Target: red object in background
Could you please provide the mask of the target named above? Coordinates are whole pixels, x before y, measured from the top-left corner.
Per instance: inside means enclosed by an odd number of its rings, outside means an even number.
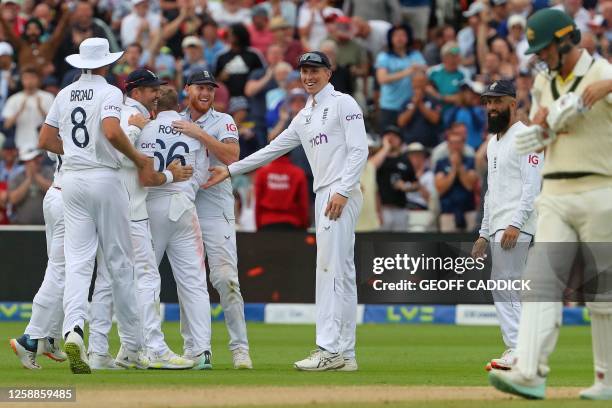
[[[5,225],[9,224],[9,222],[7,214],[6,209],[2,209],[1,211],[0,209],[0,225]],[[7,182],[0,182],[0,191],[6,191],[8,190],[8,186]]]
[[[262,275],[264,272],[264,268],[262,267],[254,267],[256,268],[251,268],[251,269],[247,271],[247,276],[250,277],[256,277]]]
[[[309,225],[309,211],[308,192],[306,175],[302,169],[292,164],[288,156],[283,156],[256,171],[255,177],[255,212],[257,228],[260,228],[265,225],[283,223],[288,223],[300,228],[306,229]]]
[[[313,235],[308,235],[305,239],[305,243],[308,245],[316,245],[316,237]]]

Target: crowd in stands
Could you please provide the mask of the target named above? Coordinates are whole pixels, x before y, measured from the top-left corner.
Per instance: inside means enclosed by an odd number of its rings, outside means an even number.
[[[216,92],[215,109],[232,114],[239,129],[241,157],[251,154],[277,137],[308,100],[295,67],[299,54],[314,49],[325,52],[332,62],[332,84],[339,91],[352,94],[364,110],[371,153],[361,181],[365,200],[358,231],[472,231],[477,227],[486,169],[487,116],[479,97],[485,86],[499,79],[515,80],[520,119],[528,123],[531,82],[541,66],[526,54],[526,18],[542,7],[558,7],[573,17],[582,33],[582,46],[597,58],[611,58],[612,0],[195,0],[92,0],[68,1],[2,0],[0,7],[0,224],[43,224],[42,199],[51,182],[53,171],[47,158],[36,149],[38,132],[56,93],[80,74],[63,60],[87,37],[106,37],[113,51],[125,50],[125,55],[113,68],[107,80],[124,90],[127,75],[136,68],[147,67],[180,91],[192,70],[206,67],[223,84]],[[237,225],[244,231],[275,228],[304,229],[313,224],[312,174],[302,148],[297,149],[253,174],[234,179]]]

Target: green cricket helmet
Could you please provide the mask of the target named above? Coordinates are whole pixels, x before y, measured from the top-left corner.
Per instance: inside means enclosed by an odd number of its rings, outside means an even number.
[[[580,41],[580,32],[572,18],[561,10],[548,8],[537,11],[527,21],[527,27],[526,34],[529,46],[525,53],[528,54],[534,54],[540,51],[549,45],[552,41],[559,41],[567,35],[573,44],[578,44]]]

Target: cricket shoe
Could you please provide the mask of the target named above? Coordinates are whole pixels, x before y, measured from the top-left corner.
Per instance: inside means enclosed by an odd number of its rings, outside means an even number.
[[[358,370],[358,366],[357,362],[355,358],[343,357],[344,362],[344,366],[340,368],[335,369],[335,371],[339,371],[348,372],[356,371]]]
[[[147,369],[149,364],[148,358],[140,351],[131,351],[122,345],[121,345],[115,361],[118,366],[128,369]]]
[[[340,353],[331,353],[325,350],[319,349],[312,351],[308,357],[294,363],[294,367],[298,370],[305,371],[324,371],[342,368],[345,364],[343,357]]]
[[[12,349],[19,359],[23,367],[27,369],[41,369],[40,365],[36,362],[37,348],[37,340],[30,339],[29,335],[25,334],[18,339],[14,339],[14,338],[10,340],[10,345]]]
[[[488,376],[490,384],[497,389],[503,392],[519,396],[528,399],[545,399],[546,379],[547,378],[536,375],[536,378],[531,380],[527,379],[516,370],[503,371],[501,370],[492,370]]]
[[[116,364],[115,360],[109,353],[103,354],[91,352],[88,355],[88,356],[91,369],[96,370],[122,370],[125,368]]]
[[[151,353],[148,355],[149,363],[149,369],[156,369],[175,370],[190,369],[194,367],[194,361],[177,355],[169,350],[165,353],[161,354],[155,353]]]
[[[252,369],[253,367],[252,361],[250,357],[248,349],[242,348],[239,348],[232,350],[233,363],[234,369]]]
[[[90,368],[83,339],[77,332],[71,330],[66,337],[64,348],[69,360],[71,371],[75,374],[91,374],[91,368]]]
[[[612,386],[607,386],[600,382],[596,382],[593,386],[581,391],[579,395],[581,399],[590,400],[612,400]]]
[[[58,362],[62,362],[66,361],[68,357],[65,352],[60,349],[59,345],[61,340],[50,337],[46,337],[46,338],[38,340],[38,346],[39,354],[42,349],[42,354],[52,360]]]
[[[183,357],[190,360],[193,360],[194,363],[193,370],[212,370],[211,352],[207,350],[202,353],[196,356],[183,355]]]
[[[514,362],[515,356],[514,349],[507,349],[500,358],[492,359],[490,362],[491,368],[499,370],[510,370]]]

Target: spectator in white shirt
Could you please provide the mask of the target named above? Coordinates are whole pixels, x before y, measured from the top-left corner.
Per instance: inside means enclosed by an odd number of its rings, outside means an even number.
[[[209,4],[209,9],[213,18],[220,27],[226,28],[233,24],[241,23],[247,25],[251,23],[251,13],[249,9],[242,6],[242,0],[221,0],[221,4],[214,7],[213,4]]]
[[[9,97],[3,109],[2,114],[4,121],[4,128],[10,128],[15,126],[15,142],[20,153],[36,148],[38,144],[38,138],[39,128],[43,123],[55,97],[50,93],[40,90],[41,78],[35,66],[25,66],[21,72],[21,80],[24,90]]]
[[[130,44],[137,42],[141,44],[144,49],[149,48],[150,40],[156,35],[160,28],[161,22],[161,14],[150,11],[149,6],[149,0],[131,0],[133,8],[132,12],[123,18],[121,25],[121,41],[124,47]]]

